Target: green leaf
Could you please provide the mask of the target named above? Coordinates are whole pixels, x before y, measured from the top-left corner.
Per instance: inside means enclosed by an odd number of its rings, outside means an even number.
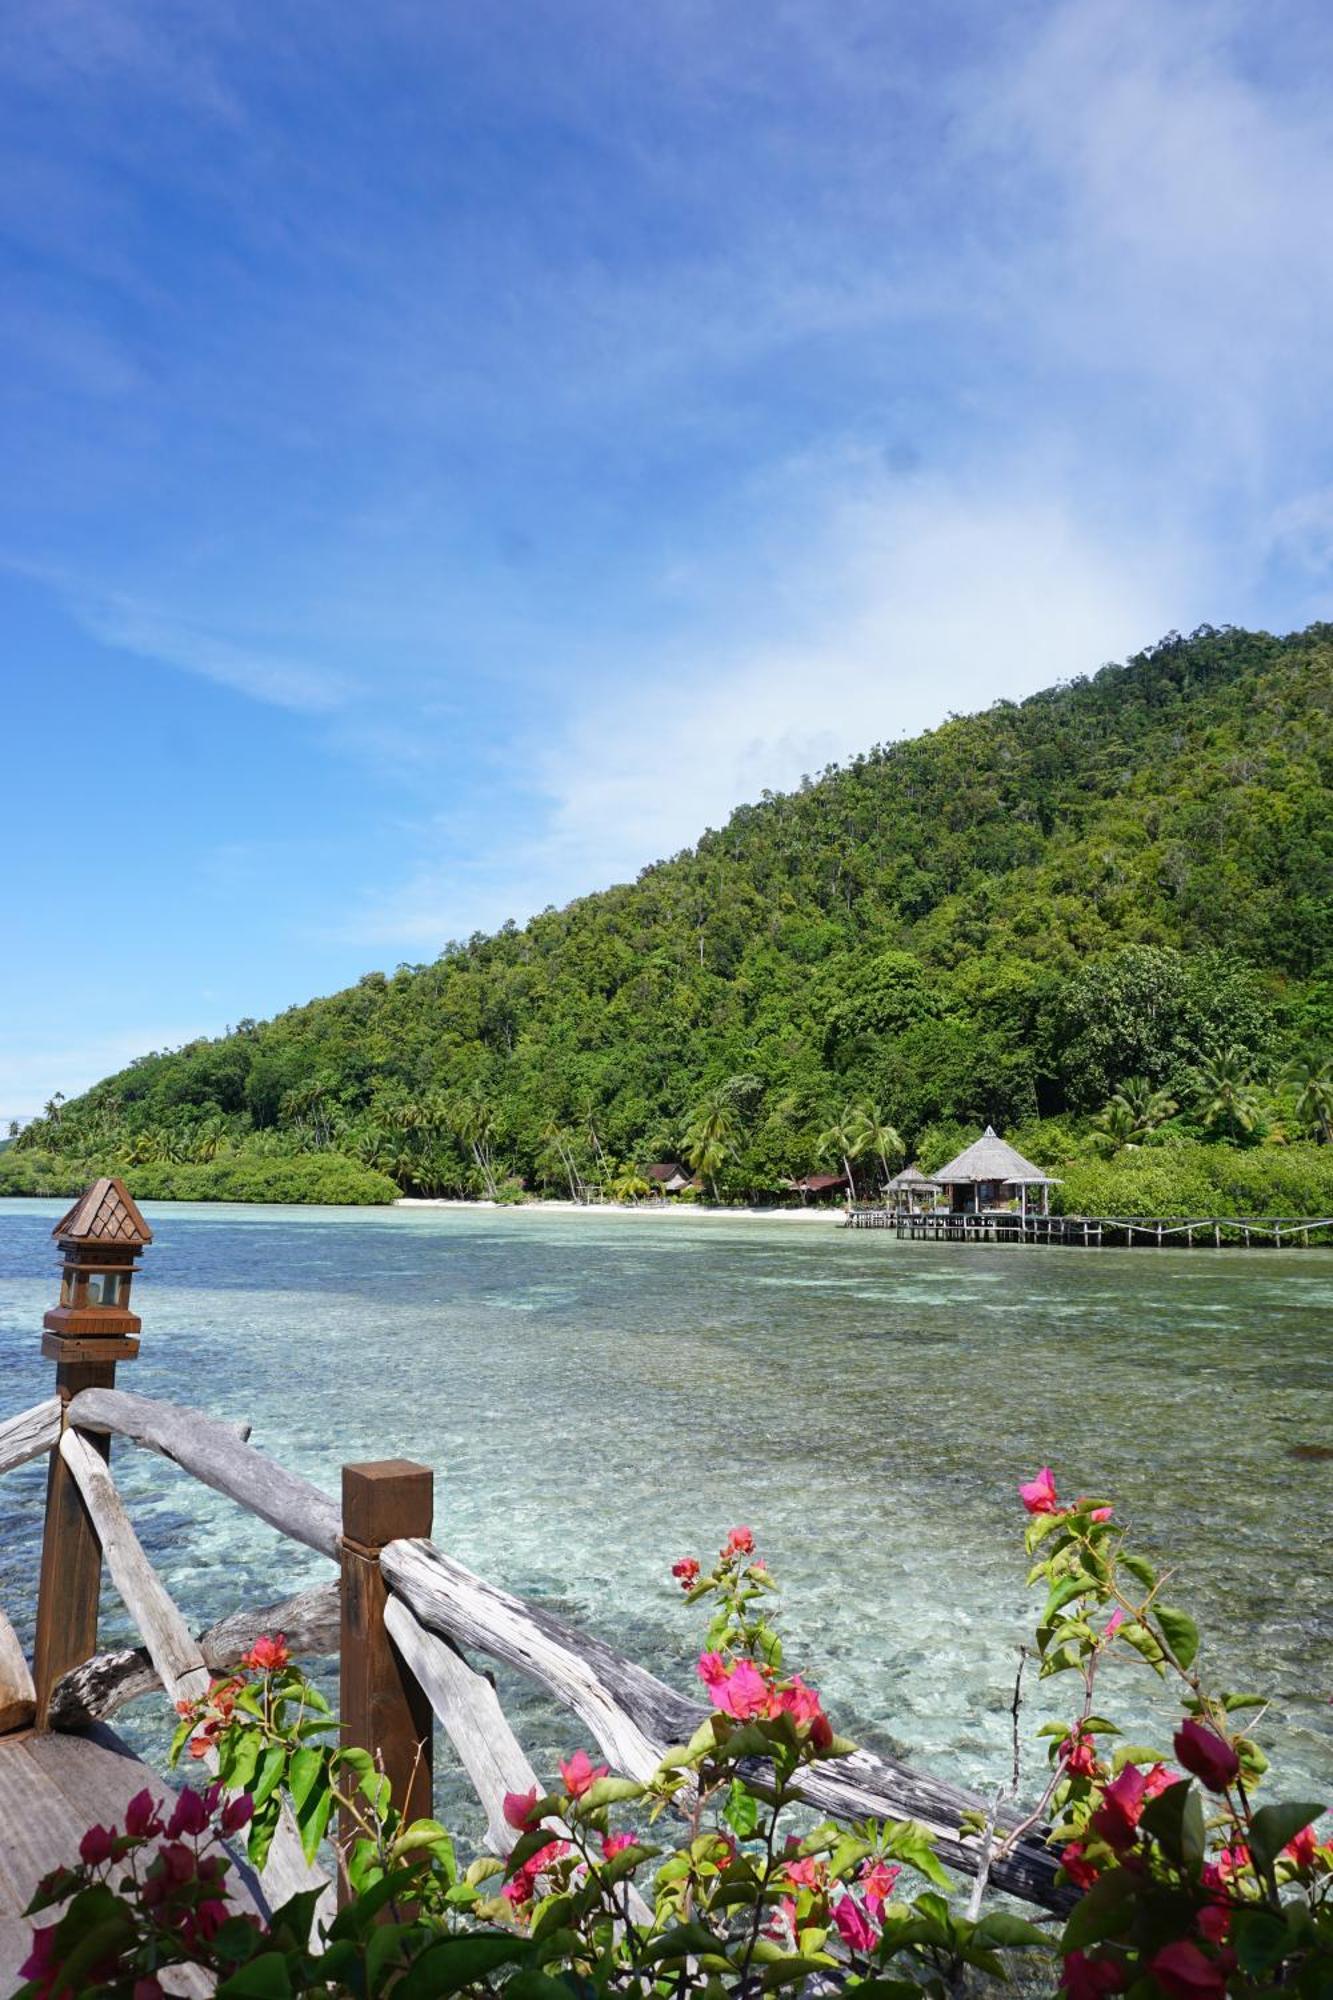
[[[287,2000],[293,1991],[287,1961],[284,1955],[274,1952],[266,1952],[242,1966],[217,1988],[217,2000]]]
[[[1113,1869],[1100,1876],[1083,1895],[1068,1918],[1060,1942],[1060,1952],[1066,1956],[1073,1950],[1085,1950],[1091,1945],[1118,1935],[1127,1921],[1138,1886],[1136,1878],[1125,1870]]]
[[[717,1951],[719,1940],[706,1927],[696,1920],[672,1926],[650,1941],[642,1955],[646,1962],[655,1963],[692,1956],[704,1952],[711,1953]]]
[[[1252,1908],[1234,1912],[1228,1941],[1235,1952],[1239,1969],[1251,1977],[1261,1979],[1279,1964],[1292,1940],[1287,1924],[1282,1918],[1266,1910]]]
[[[251,1795],[256,1810],[265,1803],[278,1785],[286,1768],[287,1750],[285,1743],[272,1744],[265,1752],[260,1765],[257,1779],[252,1789]]]
[[[761,1815],[759,1802],[739,1778],[732,1779],[723,1815],[727,1823],[740,1839],[745,1840],[753,1837],[759,1825]]]
[[[984,1944],[1005,1947],[1020,1947],[1031,1946],[1052,1947],[1054,1941],[1051,1935],[1034,1924],[1008,1912],[996,1911],[987,1915],[977,1924],[974,1936]]]
[[[476,1932],[451,1935],[428,1947],[394,1988],[395,2000],[442,2000],[508,1964],[516,1963],[530,1954],[531,1947],[527,1939],[500,1932]]]
[[[1130,1764],[1150,1766],[1166,1762],[1162,1752],[1154,1747],[1131,1743],[1117,1746],[1114,1752],[1112,1763],[1113,1775],[1118,1775],[1125,1766]]]
[[[308,1797],[306,1807],[297,1816],[297,1820],[303,1852],[307,1861],[312,1863],[325,1834],[334,1802],[334,1796],[331,1789],[323,1789]]]
[[[323,1774],[325,1767],[325,1757],[322,1750],[310,1747],[303,1747],[295,1752],[290,1761],[287,1777],[287,1784],[294,1806],[299,1814],[315,1785]]]
[[[1249,1844],[1252,1857],[1259,1867],[1268,1867],[1292,1838],[1321,1815],[1324,1805],[1299,1802],[1279,1802],[1264,1807],[1254,1814],[1250,1827]]]
[[[1202,1864],[1205,1850],[1205,1827],[1201,1800],[1190,1781],[1184,1780],[1170,1786],[1149,1802],[1143,1812],[1140,1824],[1158,1843],[1169,1858],[1184,1869],[1194,1873]]]
[[[1142,1557],[1122,1551],[1119,1557],[1120,1566],[1126,1570],[1150,1592],[1156,1588],[1158,1581],[1157,1571]]]
[[[1188,1669],[1197,1655],[1199,1640],[1198,1629],[1193,1619],[1185,1612],[1158,1602],[1153,1607],[1153,1616],[1174,1658],[1183,1669]]]
[[[646,1788],[639,1782],[625,1777],[607,1776],[596,1780],[578,1802],[583,1810],[592,1810],[612,1804],[641,1798]]]

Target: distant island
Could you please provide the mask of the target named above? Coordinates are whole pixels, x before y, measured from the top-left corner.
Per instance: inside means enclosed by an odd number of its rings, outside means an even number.
[[[0,1193],[69,1193],[96,1172],[120,1173],[138,1197],[366,1202],[413,1196],[648,1199],[660,1163],[689,1167],[669,1199],[798,1201],[813,1175],[840,1175],[871,1196],[909,1158],[928,1173],[989,1123],[1062,1181],[1054,1197],[1068,1212],[1333,1214],[1333,625],[1282,637],[1231,629],[1173,635],[1121,665],[884,747],[737,810],[722,829],[617,886],[340,992],[171,1052],[148,1054],[68,1103],[57,1097],[0,1153]]]

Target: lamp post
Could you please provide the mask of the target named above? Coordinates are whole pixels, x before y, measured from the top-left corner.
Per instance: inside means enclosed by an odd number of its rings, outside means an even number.
[[[138,1355],[141,1321],[129,1308],[135,1266],[152,1233],[127,1190],[119,1179],[101,1178],[92,1184],[52,1230],[63,1259],[59,1300],[43,1317],[42,1352],[56,1363],[56,1390],[64,1406],[63,1429],[70,1400],[85,1388],[114,1386],[117,1361]],[[51,1693],[62,1675],[96,1653],[102,1549],[75,1482],[58,1446],[51,1452],[39,1585],[34,1657],[37,1727],[46,1727]],[[109,1456],[109,1437],[88,1433],[88,1441],[105,1457]]]

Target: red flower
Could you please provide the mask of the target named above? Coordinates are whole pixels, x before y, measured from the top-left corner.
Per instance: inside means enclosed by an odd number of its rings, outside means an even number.
[[[231,1835],[239,1831],[249,1823],[253,1815],[253,1800],[249,1794],[242,1792],[228,1802],[221,1813],[221,1827],[224,1835]]]
[[[1230,1931],[1231,1911],[1222,1904],[1208,1904],[1197,1913],[1197,1928],[1201,1936],[1211,1943],[1218,1944],[1224,1943]]]
[[[833,1908],[834,1921],[844,1943],[852,1951],[868,1952],[873,1949],[879,1934],[878,1928],[860,1903],[851,1894],[844,1894]]]
[[[1070,1773],[1075,1775],[1094,1776],[1099,1768],[1094,1739],[1080,1726],[1069,1736],[1064,1739],[1059,1748],[1059,1756]]]
[[[248,1652],[242,1655],[240,1664],[245,1667],[267,1673],[279,1671],[289,1665],[290,1657],[285,1641],[285,1635],[280,1633],[275,1637],[262,1636],[258,1638]]]
[[[200,1835],[207,1827],[209,1818],[209,1808],[204,1798],[187,1786],[179,1796],[166,1829],[168,1839],[175,1841],[181,1834]]]
[[[609,1774],[609,1767],[605,1765],[593,1767],[585,1751],[578,1749],[568,1761],[561,1761],[560,1769],[569,1796],[574,1799],[582,1798],[597,1780]]]
[[[1145,1799],[1150,1800],[1180,1781],[1179,1776],[1164,1764],[1158,1764],[1151,1767],[1147,1774],[1145,1790]]]
[[[150,1836],[161,1831],[162,1824],[149,1791],[145,1787],[132,1798],[125,1809],[126,1833],[135,1838]]]
[[[1088,1888],[1098,1877],[1100,1872],[1096,1865],[1088,1858],[1082,1846],[1075,1841],[1065,1846],[1060,1855],[1060,1866],[1071,1881],[1080,1888]]]
[[[1071,2000],[1100,2000],[1100,1996],[1121,1990],[1126,1983],[1126,1968],[1122,1962],[1112,1957],[1091,1958],[1076,1949],[1068,1954],[1063,1963],[1062,1988]]]
[[[1177,1731],[1173,1739],[1177,1759],[1186,1771],[1199,1778],[1208,1789],[1221,1794],[1233,1782],[1239,1771],[1239,1758],[1233,1746],[1213,1729],[1195,1719],[1187,1719]]]
[[[1302,1868],[1310,1866],[1314,1861],[1318,1852],[1317,1836],[1313,1825],[1306,1825],[1286,1845],[1282,1850],[1282,1856],[1297,1866]]]
[[[755,1544],[752,1530],[745,1526],[736,1526],[730,1532],[721,1555],[724,1561],[739,1555],[749,1555],[753,1553]]]
[[[859,1879],[859,1885],[871,1917],[877,1921],[881,1920],[882,1907],[892,1894],[901,1872],[900,1866],[886,1863],[877,1858],[862,1869]]]
[[[506,1792],[503,1802],[503,1816],[507,1824],[520,1832],[528,1830],[533,1818],[533,1813],[539,1794],[535,1785],[526,1793]]]
[[[604,1858],[609,1861],[618,1853],[636,1844],[632,1833],[622,1831],[610,1834],[603,1839],[602,1848]]]
[[[700,1564],[695,1558],[683,1558],[672,1565],[671,1573],[680,1583],[682,1590],[688,1591],[692,1588],[700,1573]]]
[[[1137,1766],[1127,1765],[1113,1782],[1105,1788],[1101,1805],[1092,1815],[1090,1823],[1093,1831],[1115,1848],[1120,1849],[1133,1844],[1138,1823],[1147,1800],[1147,1781],[1145,1773]]]
[[[201,1760],[207,1756],[212,1748],[211,1733],[205,1732],[191,1738],[189,1744],[190,1756],[195,1760]]]
[[[97,1823],[86,1830],[80,1841],[79,1852],[84,1863],[90,1866],[100,1865],[112,1857],[114,1842],[114,1831]]]
[[[1229,1952],[1210,1957],[1189,1940],[1178,1940],[1164,1947],[1150,1962],[1150,1969],[1160,1985],[1175,2000],[1212,2000],[1225,1994],[1227,1979],[1235,1961]]]
[[[1019,1495],[1026,1510],[1035,1515],[1056,1513],[1059,1509],[1053,1473],[1050,1467],[1043,1467],[1032,1480],[1019,1486]]]

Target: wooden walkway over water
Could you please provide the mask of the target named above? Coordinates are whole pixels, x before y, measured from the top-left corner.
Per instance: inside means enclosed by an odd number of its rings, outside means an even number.
[[[975,1213],[940,1210],[907,1211],[878,1204],[853,1204],[846,1213],[846,1228],[892,1230],[899,1239],[955,1243],[1053,1245],[1072,1247],[1238,1248],[1333,1247],[1333,1218],[1189,1217],[1060,1216],[1004,1210]]]

